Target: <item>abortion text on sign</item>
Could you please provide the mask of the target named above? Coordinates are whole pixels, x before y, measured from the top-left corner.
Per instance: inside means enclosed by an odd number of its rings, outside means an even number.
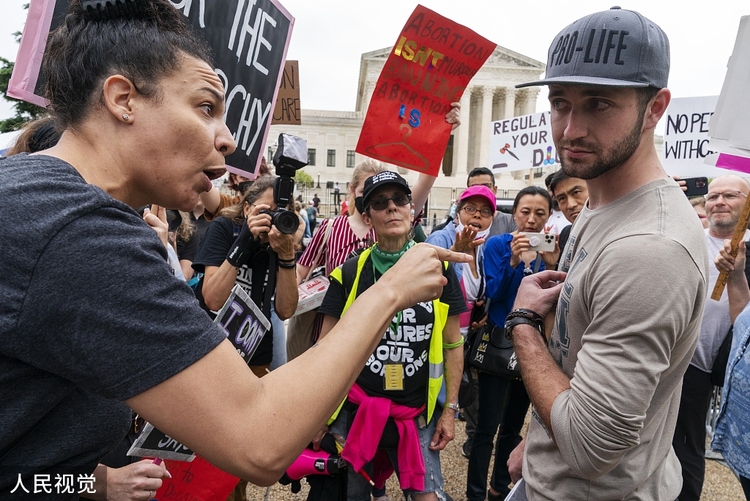
[[[437,176],[452,126],[445,121],[445,116],[450,110],[450,103],[459,101],[468,83],[495,49],[496,45],[464,27],[420,5],[413,12],[391,51],[378,80],[371,99],[356,149],[361,154],[410,169]]]

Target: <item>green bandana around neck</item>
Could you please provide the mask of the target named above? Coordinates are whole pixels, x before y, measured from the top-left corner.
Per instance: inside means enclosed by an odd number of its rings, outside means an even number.
[[[371,254],[370,254],[372,261],[376,279],[381,276],[392,267],[405,252],[415,245],[414,240],[408,240],[400,250],[395,252],[386,252],[379,247],[377,243],[373,246]]]

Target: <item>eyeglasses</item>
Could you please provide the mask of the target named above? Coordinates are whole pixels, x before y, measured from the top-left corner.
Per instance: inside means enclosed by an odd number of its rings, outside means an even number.
[[[370,208],[377,211],[384,210],[388,207],[390,201],[393,201],[396,206],[407,206],[410,202],[410,198],[404,193],[398,193],[390,197],[378,197],[372,200],[369,204]]]
[[[740,191],[728,191],[724,192],[711,193],[705,196],[706,202],[714,203],[718,201],[719,197],[723,198],[725,202],[732,202],[740,198],[740,196],[745,197],[748,196]]]
[[[462,210],[472,217],[478,210],[482,217],[488,217],[492,216],[493,212],[489,209],[485,208],[480,210],[472,206],[467,205],[462,208]]]

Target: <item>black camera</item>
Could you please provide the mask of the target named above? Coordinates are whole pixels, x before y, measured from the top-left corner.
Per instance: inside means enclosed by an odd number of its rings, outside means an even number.
[[[277,206],[277,210],[264,210],[260,212],[271,215],[273,225],[281,232],[287,234],[294,234],[299,226],[299,218],[295,212],[287,209],[293,199],[294,183],[295,172],[308,164],[307,153],[307,143],[305,139],[292,135],[281,133],[278,138],[278,147],[272,160],[278,176],[274,185],[274,201]]]

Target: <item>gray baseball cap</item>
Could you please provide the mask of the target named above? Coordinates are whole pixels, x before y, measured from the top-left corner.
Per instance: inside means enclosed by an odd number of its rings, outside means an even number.
[[[569,25],[558,34],[549,48],[545,79],[516,85],[517,88],[561,83],[628,87],[649,87],[663,88],[667,87],[670,62],[669,40],[661,28],[638,12],[612,7],[611,9],[586,16]]]

